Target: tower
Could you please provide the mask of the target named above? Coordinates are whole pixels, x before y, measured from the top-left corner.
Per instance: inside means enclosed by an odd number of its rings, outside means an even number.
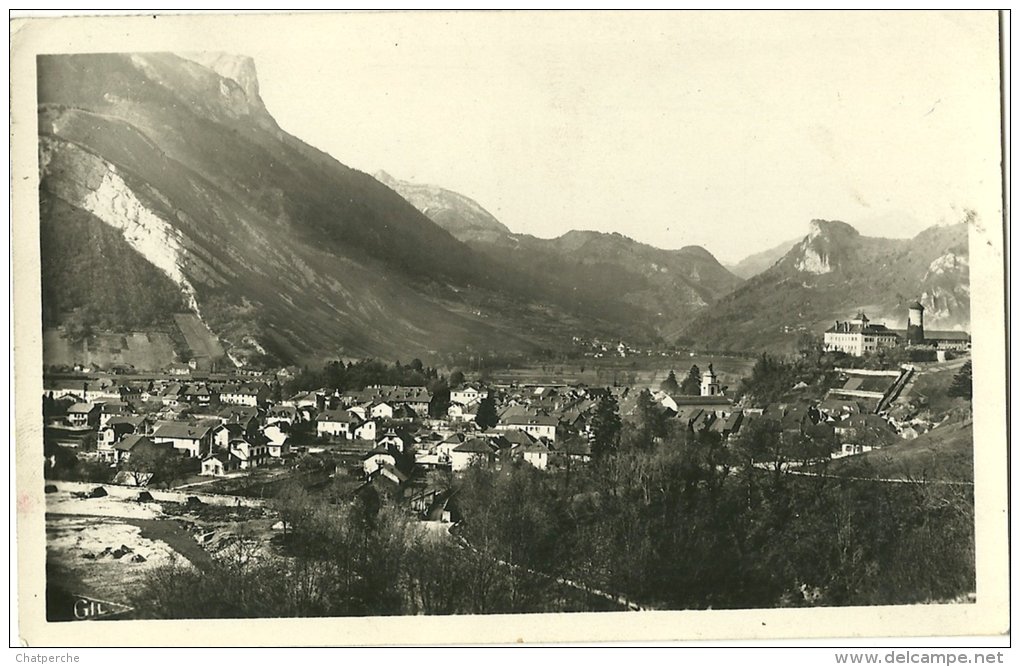
[[[924,344],[925,338],[923,321],[924,307],[920,303],[916,301],[908,306],[907,342],[910,344]]]
[[[715,396],[721,394],[720,387],[718,383],[717,377],[714,372],[713,365],[710,363],[707,371],[702,374],[700,392],[702,396]]]
[[[851,324],[855,324],[860,326],[863,331],[868,325],[870,321],[867,317],[865,313],[861,309],[857,314],[853,320],[851,320]]]

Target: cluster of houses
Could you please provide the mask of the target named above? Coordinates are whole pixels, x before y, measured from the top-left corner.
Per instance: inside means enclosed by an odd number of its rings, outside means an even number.
[[[312,417],[318,441],[308,450],[333,451],[368,477],[379,474],[401,483],[416,471],[435,469],[461,471],[477,461],[493,463],[507,456],[518,457],[540,469],[545,469],[557,456],[588,457],[586,418],[596,403],[587,388],[563,386],[523,387],[487,387],[477,384],[467,383],[451,389],[449,405],[444,415],[429,415],[432,397],[421,387],[377,386],[350,392],[313,391],[289,398],[281,403]],[[476,420],[482,401],[492,400],[498,422],[490,428],[481,429]]]
[[[290,425],[294,420],[288,412],[273,409],[270,399],[273,391],[267,382],[247,379],[180,381],[172,377],[126,380],[112,376],[91,376],[87,378],[50,379],[44,380],[44,396],[53,401],[73,401],[67,408],[63,419],[53,418],[45,425],[46,435],[56,444],[80,448],[94,438],[96,458],[112,465],[120,465],[143,453],[156,455],[173,453],[200,461],[200,469],[204,474],[221,475],[231,471],[255,468],[287,456]]]
[[[768,418],[777,422],[785,435],[804,435],[819,443],[830,443],[830,458],[860,454],[905,439],[916,437],[918,433],[912,424],[897,422],[889,416],[888,409],[912,377],[915,369],[909,366],[889,371],[837,368],[837,380],[821,400],[803,399],[757,407],[737,406],[721,391],[716,375],[711,367],[701,376],[701,391],[699,396],[676,396],[663,391],[654,392],[650,395],[665,417],[679,420],[695,433],[706,431],[717,434],[723,441],[730,440],[756,419]],[[630,416],[638,410],[635,398],[631,395],[621,402],[621,415]],[[807,385],[801,382],[794,390],[807,389]]]
[[[379,477],[400,486],[425,469],[461,470],[478,460],[494,462],[513,455],[543,470],[557,457],[588,458],[587,419],[598,398],[598,391],[580,387],[513,387],[491,388],[469,383],[453,388],[445,415],[430,415],[433,397],[425,387],[375,386],[356,391],[313,390],[282,399],[267,380],[214,376],[185,378],[176,373],[141,379],[93,374],[87,377],[47,378],[44,383],[44,397],[67,407],[51,415],[45,427],[48,439],[55,444],[74,447],[113,466],[121,466],[142,453],[158,455],[174,454],[197,461],[200,475],[221,476],[270,465],[287,463],[300,453],[331,453],[339,462],[338,466],[370,478]],[[492,399],[498,421],[492,428],[480,429],[475,420],[483,400]]]
[[[469,382],[452,389],[446,414],[436,414],[433,397],[425,387],[375,386],[356,391],[313,390],[282,399],[268,381],[248,378],[189,380],[170,377],[134,381],[113,377],[47,381],[46,397],[71,403],[64,414],[47,424],[48,434],[60,444],[77,446],[87,434],[95,438],[95,456],[115,467],[142,453],[177,455],[197,460],[200,475],[221,476],[274,464],[285,464],[299,454],[330,454],[338,469],[401,491],[427,470],[461,471],[478,462],[492,464],[515,457],[541,469],[590,459],[591,421],[600,399],[608,393],[615,397],[623,419],[636,416],[641,390],[629,387],[543,386],[486,386]],[[909,378],[909,371],[891,372],[842,369],[844,384],[833,388],[824,400],[759,407],[737,406],[726,394],[711,364],[701,377],[699,395],[680,395],[663,391],[651,392],[653,405],[694,432],[713,431],[724,441],[735,437],[753,420],[767,416],[780,422],[785,429],[831,440],[834,456],[859,453],[902,436],[880,414]],[[475,420],[484,401],[489,401],[497,419],[491,427],[481,428]]]

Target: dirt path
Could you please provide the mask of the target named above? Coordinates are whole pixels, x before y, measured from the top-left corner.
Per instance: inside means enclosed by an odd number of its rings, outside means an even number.
[[[122,520],[126,523],[139,527],[143,538],[161,541],[169,545],[172,549],[186,558],[197,568],[205,570],[215,564],[212,556],[204,549],[198,543],[189,532],[174,520],[166,519],[140,519],[131,518]]]

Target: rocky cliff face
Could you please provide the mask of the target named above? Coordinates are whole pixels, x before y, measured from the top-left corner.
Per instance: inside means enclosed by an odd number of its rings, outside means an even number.
[[[475,201],[461,194],[436,186],[397,180],[384,171],[375,173],[375,178],[398,193],[402,197],[440,226],[462,241],[492,241],[512,234],[509,229]]]
[[[859,233],[851,225],[838,221],[812,220],[809,226],[809,234],[791,252],[789,256],[796,271],[814,274],[824,274],[832,272],[841,261],[846,261],[853,250]]]
[[[125,242],[153,266],[175,283],[184,295],[189,308],[199,315],[196,292],[184,270],[189,257],[181,230],[144,205],[131,188],[117,172],[116,166],[68,142],[44,136],[40,140],[40,171],[44,186],[50,193],[66,202],[75,202],[79,207],[113,228],[120,231]]]

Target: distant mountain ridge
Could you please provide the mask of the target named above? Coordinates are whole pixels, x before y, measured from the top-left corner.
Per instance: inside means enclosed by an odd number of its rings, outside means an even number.
[[[432,185],[420,185],[398,180],[382,171],[375,175],[439,225],[475,249],[494,259],[504,259],[549,283],[570,285],[574,293],[589,293],[637,306],[662,338],[668,341],[695,312],[736,288],[742,281],[719,263],[709,251],[699,246],[689,246],[676,250],[665,250],[641,243],[620,234],[575,229],[553,239],[542,239],[530,235],[514,233],[469,197]]]
[[[929,227],[910,240],[865,237],[849,224],[839,221],[812,220],[808,234],[777,262],[695,317],[684,329],[683,335],[699,347],[722,350],[793,349],[802,334],[819,335],[835,319],[845,319],[862,309],[873,321],[884,321],[892,328],[905,326],[907,304],[918,299],[925,307],[925,326],[934,329],[969,329],[970,319],[968,219],[955,225]]]
[[[397,180],[384,171],[378,171],[373,175],[377,180],[394,190],[436,223],[448,231],[456,238],[464,242],[507,235],[511,233],[509,229],[472,199],[458,193],[440,187]]]
[[[797,238],[786,241],[768,249],[751,254],[734,264],[725,265],[730,271],[739,277],[746,280],[766,270],[782,258],[793,246],[799,242],[801,238]]]

